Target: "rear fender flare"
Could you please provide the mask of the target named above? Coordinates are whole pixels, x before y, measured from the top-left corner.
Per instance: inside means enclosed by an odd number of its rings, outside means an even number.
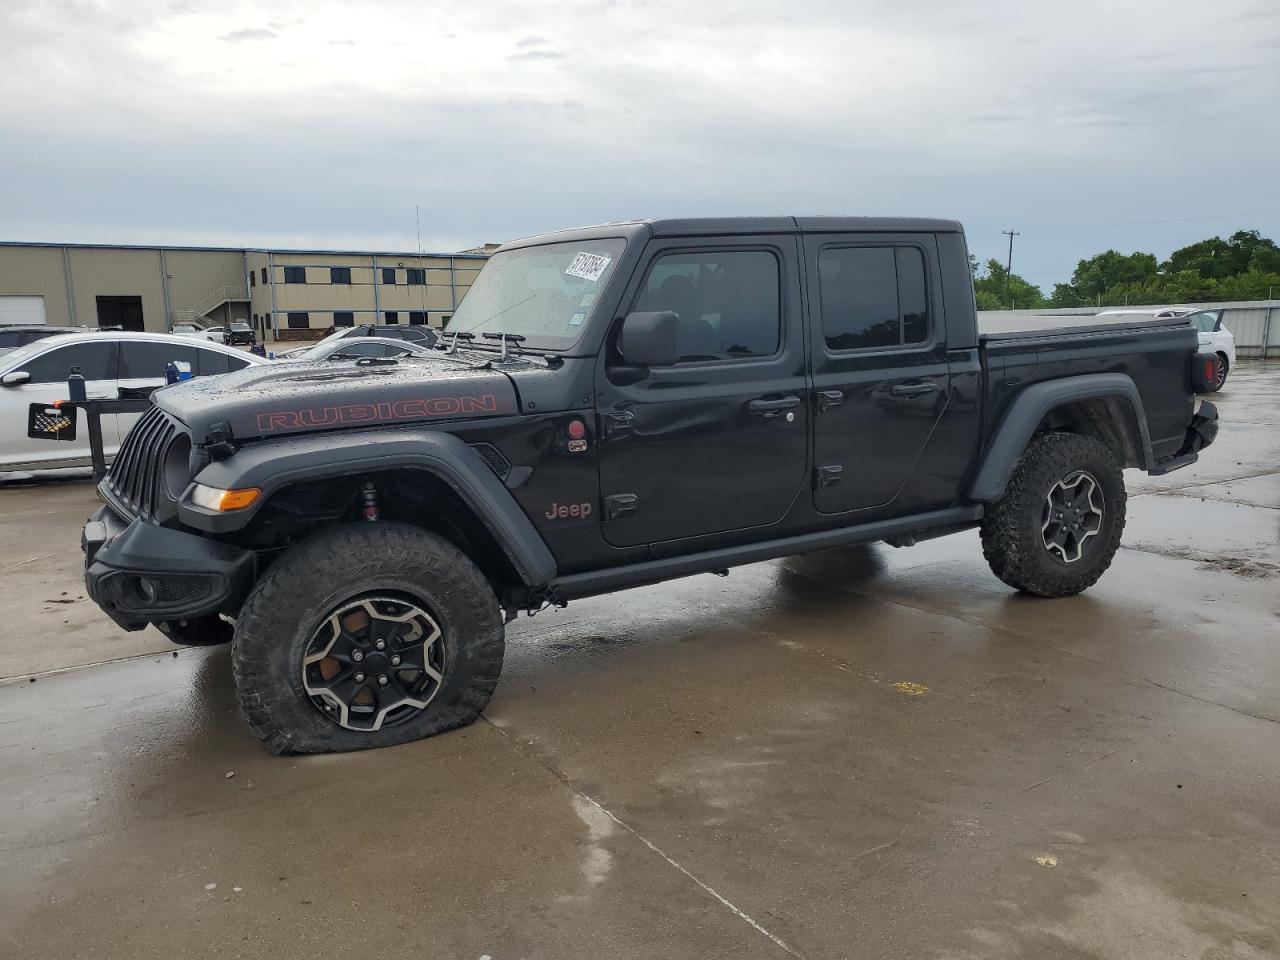
[[[1138,457],[1141,468],[1148,469],[1154,463],[1147,421],[1139,392],[1132,379],[1124,374],[1110,373],[1083,375],[1033,384],[1020,392],[1006,411],[988,443],[968,492],[969,499],[978,502],[993,502],[1001,497],[1018,461],[1044,417],[1054,409],[1081,400],[1116,398],[1128,404],[1139,432]]]
[[[309,436],[247,445],[228,458],[205,466],[194,478],[196,482],[219,489],[260,488],[263,493],[250,508],[226,513],[214,513],[193,504],[187,492],[179,506],[180,520],[188,526],[220,535],[245,528],[273,494],[296,482],[406,468],[426,471],[448,484],[492,534],[527,587],[541,587],[552,581],[557,573],[556,561],[541,536],[507,489],[472,447],[453,434],[421,430],[391,433],[366,431]]]

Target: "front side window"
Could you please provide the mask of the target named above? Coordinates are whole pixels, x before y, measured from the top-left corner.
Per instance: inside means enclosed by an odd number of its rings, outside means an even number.
[[[306,278],[305,267],[299,266],[287,266],[283,268],[284,272],[284,279],[285,283],[289,283],[306,284]]]
[[[103,340],[67,345],[43,354],[15,369],[27,371],[31,383],[65,383],[73,366],[78,367],[83,377],[88,381],[114,381],[117,377],[117,342]]]
[[[286,321],[289,328],[307,328],[310,326],[309,319],[309,313],[304,311],[291,311],[287,313]]]
[[[781,341],[781,320],[778,259],[771,252],[755,250],[726,250],[673,253],[660,257],[652,264],[634,309],[638,311],[674,311],[679,317],[678,348],[681,362],[739,359],[776,354]]]
[[[913,246],[829,248],[820,253],[818,264],[823,337],[828,349],[835,351],[883,348],[924,343],[929,337],[928,309],[925,266],[921,251]]]
[[[330,284],[351,284],[351,271],[350,267],[330,267]]]
[[[446,332],[473,332],[479,345],[483,333],[504,333],[525,336],[524,348],[566,350],[572,347],[583,334],[626,246],[621,237],[555,243],[512,249],[495,254],[484,266],[449,321]]]

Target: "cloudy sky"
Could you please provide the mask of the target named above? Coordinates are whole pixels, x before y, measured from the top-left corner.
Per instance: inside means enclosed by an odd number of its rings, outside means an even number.
[[[1275,0],[1054,0],[877,0],[697,0],[545,0],[226,2],[155,0],[0,0],[0,240],[414,248],[417,204],[424,248],[450,250],[570,225],[645,216],[781,213],[913,214],[958,217],[979,257],[1004,256],[1004,228],[1019,229],[1014,268],[1047,290],[1084,257],[1107,247],[1158,253],[1209,235],[1253,227],[1280,239],[1280,3]]]

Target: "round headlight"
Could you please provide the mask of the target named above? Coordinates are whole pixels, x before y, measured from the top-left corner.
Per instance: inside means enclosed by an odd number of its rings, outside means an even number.
[[[191,442],[188,434],[179,434],[169,445],[166,451],[163,464],[163,474],[165,489],[170,500],[177,501],[185,490],[191,478],[190,456],[191,452]]]

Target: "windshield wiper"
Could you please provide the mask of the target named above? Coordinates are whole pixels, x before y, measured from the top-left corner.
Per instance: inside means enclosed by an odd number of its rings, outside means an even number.
[[[458,331],[453,334],[452,339],[446,347],[442,342],[440,348],[451,354],[456,353],[459,340],[469,341],[474,340],[476,334],[466,331]]]
[[[484,339],[499,340],[501,345],[501,352],[500,361],[505,362],[508,358],[508,344],[518,344],[528,338],[522,335],[499,332],[483,333]],[[518,347],[512,346],[513,350],[520,352]]]

